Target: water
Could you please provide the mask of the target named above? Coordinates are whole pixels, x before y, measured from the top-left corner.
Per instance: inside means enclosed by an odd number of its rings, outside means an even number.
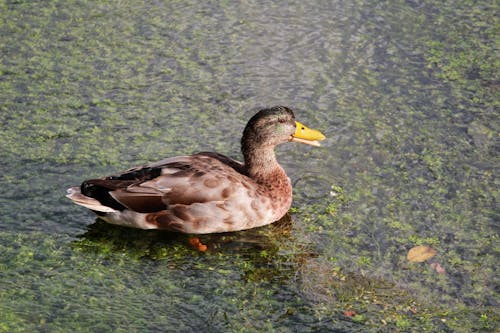
[[[369,332],[385,331],[442,332],[496,331],[498,318],[498,180],[498,60],[495,53],[498,5],[494,2],[370,1],[302,3],[248,2],[116,2],[56,1],[34,2],[13,1],[0,3],[0,124],[0,160],[2,188],[0,192],[0,332],[190,331]],[[65,189],[87,179],[165,157],[212,149],[239,159],[239,138],[246,121],[260,106],[290,105],[303,123],[323,131],[328,138],[320,149],[290,144],[278,148],[278,157],[295,184],[291,219],[265,228],[232,234],[202,236],[210,250],[202,254],[189,247],[187,236],[154,231],[130,230],[106,225],[64,198]],[[439,253],[425,264],[407,262],[407,250],[418,244],[432,245]],[[439,264],[446,272],[439,275],[435,268]]]

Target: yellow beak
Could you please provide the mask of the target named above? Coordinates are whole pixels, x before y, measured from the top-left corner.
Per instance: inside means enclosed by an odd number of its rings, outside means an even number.
[[[320,131],[308,128],[300,122],[296,121],[296,130],[294,134],[290,136],[290,141],[302,143],[314,146],[320,146],[320,143],[318,141],[324,140],[326,138]]]

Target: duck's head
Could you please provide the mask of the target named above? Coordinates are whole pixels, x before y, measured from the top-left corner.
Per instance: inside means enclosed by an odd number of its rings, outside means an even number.
[[[324,140],[325,136],[320,132],[316,130],[308,128],[304,125],[296,120],[292,110],[283,106],[276,106],[271,108],[261,110],[252,117],[247,124],[244,130],[242,140],[242,148],[244,149],[260,147],[265,148],[271,148],[279,144],[290,141],[303,143],[315,146],[320,146],[319,141]]]

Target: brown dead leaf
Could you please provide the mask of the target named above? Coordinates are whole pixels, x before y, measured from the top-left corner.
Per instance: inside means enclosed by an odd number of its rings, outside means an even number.
[[[436,250],[428,246],[424,245],[419,245],[421,246],[412,247],[414,248],[410,249],[407,255],[407,259],[412,262],[423,262],[435,256],[437,252]]]
[[[343,311],[343,314],[348,317],[354,317],[356,314],[356,312],[352,310],[347,310]]]
[[[446,272],[446,271],[439,263],[435,262],[434,262],[430,264],[430,267],[435,270],[438,274],[445,274]]]

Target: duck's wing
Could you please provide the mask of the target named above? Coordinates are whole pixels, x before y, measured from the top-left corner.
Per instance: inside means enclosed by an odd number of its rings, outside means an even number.
[[[169,206],[177,204],[188,205],[196,203],[223,202],[243,184],[250,186],[249,178],[237,170],[244,171],[242,164],[222,155],[209,153],[201,153],[195,155],[170,158],[144,166],[131,169],[120,174],[98,179],[85,181],[81,187],[82,194],[95,199],[105,206],[118,210],[128,209],[140,213],[149,213],[169,209]]]

